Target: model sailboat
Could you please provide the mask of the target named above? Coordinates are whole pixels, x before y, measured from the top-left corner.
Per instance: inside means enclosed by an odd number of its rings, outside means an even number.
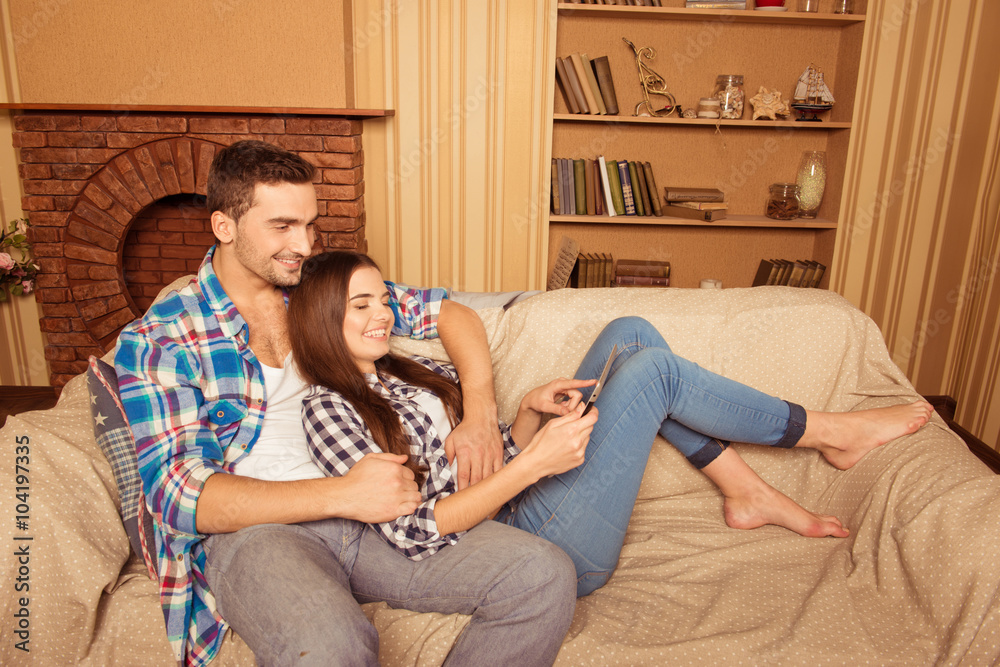
[[[823,72],[811,63],[799,78],[794,93],[791,107],[802,113],[801,121],[819,121],[815,113],[829,110],[836,101],[825,82]],[[806,116],[811,112],[811,117]]]

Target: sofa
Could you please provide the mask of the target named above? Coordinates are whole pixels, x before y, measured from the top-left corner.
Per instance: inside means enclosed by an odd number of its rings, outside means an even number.
[[[778,450],[737,443],[738,451],[765,480],[811,510],[839,516],[851,530],[850,538],[810,539],[772,525],[744,532],[726,527],[719,491],[662,438],[654,444],[617,570],[606,586],[580,600],[556,664],[767,664],[988,665],[1000,662],[1000,481],[936,415],[923,429],[874,450],[848,471],[837,471],[812,450]],[[10,510],[3,524],[3,664],[167,665],[172,662],[164,632],[156,585],[123,529],[118,489],[112,469],[95,440],[86,377],[67,383],[55,408],[12,416],[2,430],[0,492]],[[592,340],[609,320],[622,315],[642,315],[658,328],[675,351],[709,369],[813,409],[844,411],[913,401],[919,396],[891,359],[877,326],[865,315],[833,292],[811,289],[762,287],[720,290],[630,288],[562,290],[531,296],[508,308],[490,306],[479,311],[489,336],[501,417],[511,419],[523,393],[557,375],[571,375]],[[364,605],[381,638],[381,662],[386,665],[439,665],[468,619],[460,615],[419,614],[378,604]],[[249,649],[230,631],[216,665],[253,665]],[[446,359],[439,342],[393,340],[395,350]],[[7,633],[10,627],[28,633],[30,654],[15,647],[24,636]],[[26,487],[26,507],[17,504],[15,486]],[[11,559],[12,544],[31,555]],[[28,519],[19,527],[12,515],[23,510]],[[27,470],[16,479],[16,456]],[[19,580],[31,588],[12,595]]]

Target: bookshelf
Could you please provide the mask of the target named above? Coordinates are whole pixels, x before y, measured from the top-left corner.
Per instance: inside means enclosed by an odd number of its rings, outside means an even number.
[[[697,287],[703,278],[717,278],[727,287],[750,286],[761,258],[795,258],[816,260],[830,266],[839,223],[839,212],[865,23],[865,3],[856,1],[854,15],[832,15],[833,0],[821,0],[820,13],[736,11],[685,8],[683,0],[663,0],[663,8],[558,3],[556,56],[578,52],[609,57],[620,110],[619,116],[571,114],[556,83],[552,128],[551,157],[624,159],[651,162],[661,196],[664,185],[718,187],[726,192],[730,207],[727,219],[708,222],[666,217],[559,215],[547,213],[550,271],[563,235],[579,240],[582,252],[609,252],[616,258],[670,260],[672,286]],[[631,116],[642,97],[633,51],[621,39],[625,36],[638,47],[653,47],[657,55],[645,63],[662,76],[681,108],[694,108],[699,98],[710,95],[719,74],[743,74],[747,101],[761,86],[781,91],[785,99],[790,98],[797,78],[811,62],[821,67],[837,101],[833,109],[821,115],[823,122],[775,121],[753,120],[749,101],[741,120],[703,120]],[[770,183],[794,180],[802,154],[807,149],[827,152],[827,185],[817,220],[775,221],[763,215]],[[829,267],[822,286],[829,282]]]

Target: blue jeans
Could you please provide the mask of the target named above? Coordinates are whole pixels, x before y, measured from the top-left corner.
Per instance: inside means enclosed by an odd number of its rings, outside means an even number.
[[[576,564],[578,596],[586,595],[604,584],[615,569],[654,437],[660,433],[699,469],[714,460],[732,440],[782,447],[793,447],[805,431],[805,409],[710,372],[673,354],[657,330],[642,318],[628,317],[612,321],[597,338],[577,371],[576,379],[598,378],[615,343],[619,351],[602,392],[594,404],[600,413],[580,467],[540,481],[526,491],[512,512],[505,509],[494,518],[549,540],[562,548]],[[583,391],[585,400],[593,389]]]
[[[378,635],[357,603],[377,601],[420,612],[461,613],[473,616],[447,656],[446,665],[552,665],[572,618],[575,606],[573,565],[564,553],[550,542],[489,520],[470,530],[459,542],[422,561],[411,561],[388,545],[370,526],[341,518],[291,525],[263,524],[209,537],[204,544],[207,555],[206,578],[222,616],[253,651],[259,665],[378,665]]]

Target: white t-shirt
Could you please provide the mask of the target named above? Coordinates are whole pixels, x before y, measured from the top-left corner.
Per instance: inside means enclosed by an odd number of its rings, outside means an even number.
[[[262,364],[267,402],[260,434],[248,455],[236,464],[234,472],[240,475],[271,481],[290,481],[324,477],[325,473],[309,456],[302,418],[302,403],[309,387],[299,376],[290,353],[284,360],[283,368],[275,368]]]

